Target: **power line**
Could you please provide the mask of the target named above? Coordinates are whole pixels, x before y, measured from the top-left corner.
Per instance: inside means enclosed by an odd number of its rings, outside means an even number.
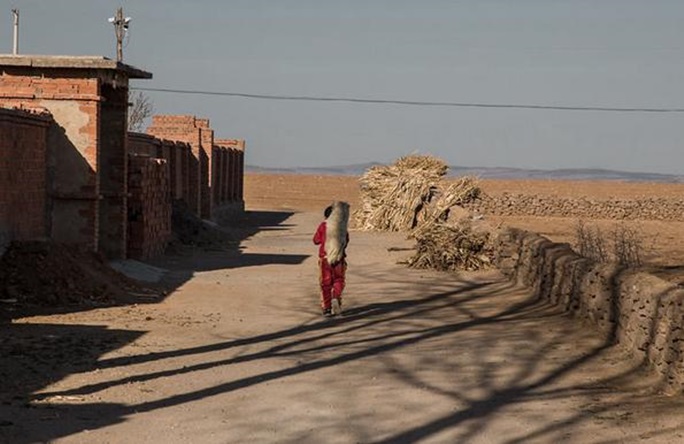
[[[579,106],[520,104],[485,103],[425,101],[420,101],[342,97],[300,96],[258,94],[235,92],[192,90],[161,88],[132,87],[131,89],[140,91],[195,95],[237,97],[242,98],[268,100],[291,101],[338,102],[370,104],[384,104],[410,106],[439,107],[482,108],[515,109],[574,111],[620,112],[643,113],[684,113],[684,108],[661,108],[627,107]]]

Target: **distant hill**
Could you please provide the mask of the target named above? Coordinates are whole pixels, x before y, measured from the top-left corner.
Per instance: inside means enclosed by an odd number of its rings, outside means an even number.
[[[684,176],[678,175],[651,173],[629,172],[601,169],[565,169],[547,170],[498,167],[468,167],[450,166],[448,176],[455,176],[473,175],[484,179],[535,179],[568,180],[610,180],[636,182],[684,183]],[[374,166],[382,165],[381,163],[374,162],[370,163],[323,167],[307,167],[273,168],[246,165],[245,172],[280,174],[338,175],[351,176],[360,176],[368,169]]]
[[[307,174],[330,175],[345,175],[358,176],[363,174],[368,169],[374,166],[384,165],[375,161],[370,163],[356,164],[339,166],[319,167],[302,167],[280,168],[274,168],[245,165],[246,172],[257,172],[279,174]]]

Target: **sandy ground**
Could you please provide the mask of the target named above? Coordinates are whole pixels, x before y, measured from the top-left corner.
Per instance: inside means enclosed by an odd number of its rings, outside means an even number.
[[[0,442],[121,443],[233,443],[256,442],[311,443],[671,443],[684,441],[684,398],[659,394],[655,379],[623,351],[605,343],[592,329],[537,302],[529,290],[511,285],[496,272],[452,274],[410,270],[396,263],[408,256],[411,245],[402,235],[352,232],[344,316],[330,321],[319,316],[316,261],[311,238],[323,207],[335,194],[354,203],[354,183],[344,178],[309,178],[296,181],[283,176],[276,179],[247,177],[246,196],[250,212],[237,233],[243,234],[239,248],[229,251],[198,251],[162,258],[147,265],[152,271],[165,270],[164,283],[173,290],[160,302],[23,317],[2,326],[2,389],[0,393]],[[297,186],[318,197],[312,200],[294,192]]]

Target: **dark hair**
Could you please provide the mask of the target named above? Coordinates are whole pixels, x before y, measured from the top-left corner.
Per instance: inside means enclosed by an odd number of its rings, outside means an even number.
[[[324,211],[324,217],[327,219],[330,215],[331,214],[333,209],[332,205],[330,206],[328,206]]]

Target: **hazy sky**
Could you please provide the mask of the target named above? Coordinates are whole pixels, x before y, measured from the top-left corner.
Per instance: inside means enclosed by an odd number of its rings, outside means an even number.
[[[684,0],[244,0],[210,1],[0,0],[4,18],[0,23],[0,52],[12,52],[12,6],[20,9],[20,54],[115,55],[113,26],[106,21],[120,5],[132,19],[124,62],[152,72],[155,79],[132,82],[139,87],[263,94],[496,104],[519,104],[593,107],[684,108]],[[597,167],[622,170],[684,174],[684,113],[643,113],[408,106],[327,102],[298,102],[150,92],[157,113],[192,114],[208,118],[219,137],[246,138],[248,164],[266,166],[330,166],[375,161],[388,162],[411,152],[430,153],[458,166],[495,166],[548,169]]]

